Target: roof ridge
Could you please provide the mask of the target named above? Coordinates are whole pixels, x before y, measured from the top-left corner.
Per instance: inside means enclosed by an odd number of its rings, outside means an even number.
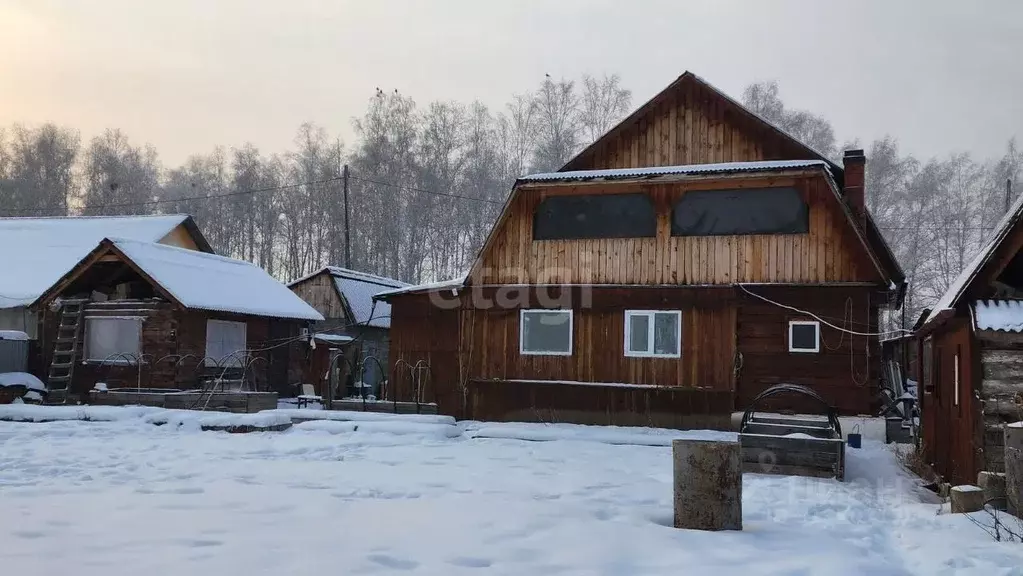
[[[115,237],[107,237],[105,238],[115,244],[138,244],[156,247],[156,248],[174,252],[185,253],[208,259],[224,261],[230,263],[261,268],[249,261],[222,255],[184,248],[176,246],[155,242],[146,241]]]

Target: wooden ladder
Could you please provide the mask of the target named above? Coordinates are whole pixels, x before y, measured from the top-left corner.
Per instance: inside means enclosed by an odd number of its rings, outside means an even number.
[[[74,366],[77,360],[80,342],[82,317],[87,300],[66,300],[61,305],[60,316],[47,383],[48,392],[47,399],[48,403],[66,403],[73,376]]]

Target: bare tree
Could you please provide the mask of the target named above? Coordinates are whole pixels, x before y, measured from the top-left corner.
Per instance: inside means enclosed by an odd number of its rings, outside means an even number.
[[[587,139],[587,144],[595,141],[612,128],[629,110],[631,106],[632,95],[631,91],[622,87],[620,78],[617,74],[605,75],[599,79],[589,75],[583,75],[583,89],[581,101],[580,123]]]
[[[580,128],[579,107],[579,98],[575,91],[574,82],[564,79],[555,82],[548,75],[534,97],[537,113],[537,136],[536,147],[533,154],[532,171],[543,172],[556,170],[566,163],[578,149]]]

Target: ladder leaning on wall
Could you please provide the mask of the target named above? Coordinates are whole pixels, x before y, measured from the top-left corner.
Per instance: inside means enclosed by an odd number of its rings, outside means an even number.
[[[82,323],[84,308],[87,300],[76,300],[63,300],[59,313],[59,320],[47,382],[47,403],[56,404],[66,403],[71,385],[75,364],[78,359],[82,334]]]

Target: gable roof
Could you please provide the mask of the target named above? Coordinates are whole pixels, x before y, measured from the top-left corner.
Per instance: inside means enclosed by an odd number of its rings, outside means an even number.
[[[843,168],[831,160],[827,156],[801,141],[782,128],[755,112],[747,108],[724,92],[690,71],[685,71],[677,79],[655,95],[596,140],[571,158],[559,171],[569,170],[580,160],[597,149],[605,141],[649,114],[659,103],[672,94],[685,83],[695,84],[719,98],[735,111],[755,122],[768,131],[785,140],[808,157],[827,162],[840,176]]]
[[[382,292],[406,288],[408,284],[397,280],[354,270],[332,266],[327,266],[314,273],[289,283],[290,287],[323,273],[331,274],[336,290],[351,319],[360,325],[382,328],[390,328],[390,304],[379,300],[374,306],[374,296]]]
[[[1023,215],[1023,195],[1020,195],[1008,212],[1004,215],[995,228],[995,233],[985,245],[974,257],[961,272],[938,301],[931,309],[924,326],[933,322],[945,311],[956,308],[964,295],[972,285],[974,281],[990,262],[1005,240],[1016,227]]]
[[[104,255],[113,253],[130,265],[162,295],[172,302],[184,308],[224,312],[267,317],[312,320],[322,320],[323,316],[260,267],[246,261],[150,242],[112,238],[105,238],[57,282],[43,293],[31,306],[36,307],[51,300],[62,290]]]
[[[0,308],[10,308],[28,305],[59,279],[94,248],[105,237],[113,236],[148,242],[158,242],[181,224],[185,226],[203,251],[213,251],[189,215],[174,215],[29,218],[0,218],[0,294]]]

